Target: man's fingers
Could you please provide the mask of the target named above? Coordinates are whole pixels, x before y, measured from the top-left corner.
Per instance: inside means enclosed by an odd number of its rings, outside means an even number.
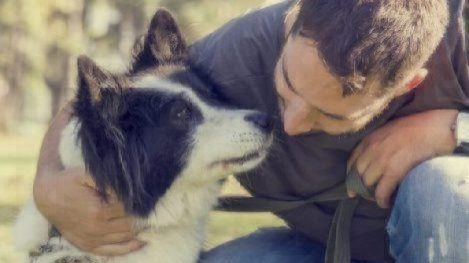
[[[111,207],[116,207],[113,205],[119,205],[119,209],[120,207],[122,211],[123,209],[123,203],[122,205],[119,199],[115,193],[115,192],[109,189],[106,189],[107,196],[106,205],[110,206]]]
[[[352,191],[348,190],[347,189],[347,194],[349,198],[355,198],[357,195],[358,194]]]
[[[124,206],[120,201],[115,198],[111,198],[107,201],[109,202],[104,203],[102,208],[105,213],[108,214],[108,220],[112,220],[127,217],[127,214],[125,210]]]
[[[96,183],[92,176],[89,175],[85,169],[81,168],[73,168],[70,170],[73,171],[72,169],[75,169],[73,174],[79,174],[78,180],[80,181],[80,184],[94,190],[98,189],[97,188]],[[118,199],[117,198],[115,194],[112,190],[108,189],[106,189],[106,193],[108,194],[108,199],[113,200],[113,201]]]
[[[142,242],[137,240],[135,240],[126,242],[101,246],[94,249],[91,252],[98,255],[105,256],[116,256],[123,255],[140,249],[146,244]]]
[[[352,171],[352,169],[357,169],[356,166],[356,162],[357,160],[360,156],[365,148],[365,143],[361,142],[354,150],[352,153],[352,154],[348,161],[347,166],[347,177]],[[356,193],[348,189],[347,188],[347,193],[350,199],[351,198],[355,198],[357,195]]]
[[[352,168],[353,169],[357,169],[355,170],[363,183],[363,175],[372,159],[371,160],[371,156],[370,152],[366,151],[366,148],[363,148],[361,155],[359,155],[354,163],[348,171],[348,173],[350,173]],[[358,195],[354,192],[348,189],[347,193],[350,198],[354,198]]]
[[[370,163],[362,176],[362,180],[366,187],[369,187],[376,184],[379,180],[383,173],[383,164],[376,160],[372,161],[370,161]]]
[[[363,178],[363,177],[370,166],[382,157],[384,153],[384,150],[382,145],[378,143],[374,143],[370,144],[366,144],[368,145],[363,149],[361,154],[357,159],[355,163],[356,163],[356,167],[360,176]]]
[[[124,232],[120,233],[114,233],[106,235],[103,237],[102,238],[102,242],[99,243],[108,244],[112,244],[123,243],[131,241],[135,239],[136,237],[134,233],[132,232]]]
[[[378,204],[381,208],[389,208],[390,206],[390,202],[391,196],[395,190],[396,190],[399,183],[396,179],[398,177],[387,176],[383,176],[379,182],[376,189],[375,196],[376,200]]]
[[[347,176],[351,171],[352,167],[356,167],[353,169],[357,169],[356,164],[357,166],[357,161],[361,156],[366,147],[365,148],[366,144],[367,143],[361,142],[354,150],[351,156],[348,161],[347,166]],[[358,195],[354,192],[349,190],[347,190],[347,193],[350,198],[353,198],[357,196]]]
[[[137,250],[142,247],[145,243],[131,237],[131,233],[119,233],[117,234],[112,234],[100,239],[92,239],[89,237],[85,237],[87,238],[72,235],[64,236],[70,242],[77,247],[86,252],[94,253],[98,255],[107,256],[114,256],[126,254],[133,251]]]
[[[127,217],[124,217],[120,218],[115,218],[108,221],[108,223],[106,223],[106,227],[111,230],[115,233],[118,232],[133,232],[133,220]]]
[[[365,143],[363,142],[361,142],[354,150],[351,156],[348,161],[347,169],[347,173],[350,172],[351,169],[353,165],[355,165],[356,162],[358,158],[362,153],[365,148]]]
[[[86,252],[90,252],[92,251],[94,247],[96,247],[98,243],[93,239],[87,238],[83,233],[75,235],[74,233],[66,232],[65,233],[61,233],[64,238],[72,244],[81,250],[85,251]]]
[[[91,176],[86,174],[86,172],[85,171],[81,177],[80,175],[80,183],[84,186],[88,187],[92,189],[96,189],[96,184],[94,180]]]
[[[65,176],[69,176],[74,178],[78,183],[79,184],[85,186],[89,188],[93,189],[97,188],[94,180],[87,172],[83,167],[72,167],[66,169],[61,172]]]
[[[134,232],[133,229],[131,220],[127,218],[121,218],[108,221],[104,221],[88,227],[88,229],[86,233],[87,237],[86,238],[102,239],[103,236],[107,235],[111,235],[117,233],[123,233]],[[80,231],[83,233],[85,231]]]

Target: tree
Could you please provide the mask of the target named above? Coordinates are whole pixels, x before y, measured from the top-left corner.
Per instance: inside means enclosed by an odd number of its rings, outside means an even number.
[[[166,7],[176,15],[189,42],[211,31],[229,19],[244,12],[249,9],[267,1],[265,0],[239,0],[235,1],[215,0],[58,0],[51,1],[42,0],[0,0],[0,30],[2,34],[0,38],[0,132],[11,130],[28,120],[43,121],[50,119],[71,96],[75,87],[76,71],[76,56],[82,53],[86,53],[105,66],[114,70],[122,69],[128,62],[131,48],[136,37],[145,32],[147,24],[158,7]],[[266,0],[270,2],[277,0]]]
[[[54,2],[49,8],[47,20],[48,38],[45,49],[45,53],[47,57],[47,64],[44,68],[44,79],[50,91],[51,99],[51,116],[55,116],[63,104],[69,99],[72,92],[75,69],[75,58],[78,51],[81,50],[84,44],[83,21],[84,2],[81,0],[68,1],[70,0],[59,0]]]

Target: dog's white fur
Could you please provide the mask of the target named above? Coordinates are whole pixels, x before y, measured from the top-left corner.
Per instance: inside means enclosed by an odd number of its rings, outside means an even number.
[[[214,206],[221,187],[218,181],[232,173],[248,170],[258,165],[265,156],[268,147],[272,141],[272,137],[267,137],[243,119],[250,112],[246,111],[215,108],[205,103],[192,91],[186,87],[163,80],[154,76],[148,76],[134,80],[134,87],[153,88],[168,92],[182,93],[200,109],[204,116],[204,123],[198,126],[192,141],[193,149],[188,158],[187,165],[162,198],[158,201],[154,210],[147,219],[137,218],[135,227],[141,231],[137,238],[148,243],[145,247],[138,251],[122,256],[111,258],[91,255],[93,262],[182,263],[196,262],[203,245],[206,225],[210,209]],[[14,228],[17,248],[27,251],[32,251],[44,244],[59,244],[68,248],[58,253],[50,253],[40,257],[37,263],[49,263],[66,255],[90,255],[81,251],[62,238],[55,238],[48,240],[49,223],[39,212],[31,198],[20,214]],[[61,159],[65,167],[84,167],[80,147],[77,141],[77,130],[80,124],[74,118],[63,131],[59,150]],[[243,156],[254,151],[260,151],[260,157],[238,165],[228,164],[217,161]]]

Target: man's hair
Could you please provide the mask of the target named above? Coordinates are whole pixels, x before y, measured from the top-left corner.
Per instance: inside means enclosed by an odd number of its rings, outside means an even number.
[[[344,84],[343,89],[344,96],[361,91],[369,78],[377,79],[384,88],[392,87],[398,82],[409,76],[409,72],[422,68],[436,48],[444,34],[448,23],[448,13],[447,0],[300,0],[295,8],[299,9],[297,19],[294,24],[291,33],[295,36],[300,35],[314,40],[319,53],[329,70],[340,78]]]

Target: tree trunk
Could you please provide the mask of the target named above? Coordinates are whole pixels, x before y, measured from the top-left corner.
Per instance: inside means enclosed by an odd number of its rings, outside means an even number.
[[[73,90],[75,78],[75,52],[74,47],[59,45],[60,39],[56,39],[48,48],[47,53],[47,64],[46,71],[44,75],[45,81],[49,89],[51,96],[51,117],[54,117],[58,112],[70,98],[73,93]],[[82,0],[75,0],[69,4],[73,4],[73,9],[69,13],[57,15],[57,13],[51,12],[55,19],[61,19],[59,22],[64,23],[67,29],[67,34],[63,37],[69,40],[73,43],[84,43],[83,22],[83,15],[84,5]]]
[[[6,50],[9,50],[7,66],[3,71],[3,88],[4,92],[0,96],[2,106],[0,116],[0,131],[7,132],[11,130],[15,124],[19,123],[23,120],[24,100],[24,92],[22,88],[22,82],[26,68],[26,63],[24,55],[20,48],[20,44],[24,36],[24,31],[21,24],[17,23],[9,31],[4,34],[8,39],[6,43]],[[15,7],[19,10],[19,0]]]

